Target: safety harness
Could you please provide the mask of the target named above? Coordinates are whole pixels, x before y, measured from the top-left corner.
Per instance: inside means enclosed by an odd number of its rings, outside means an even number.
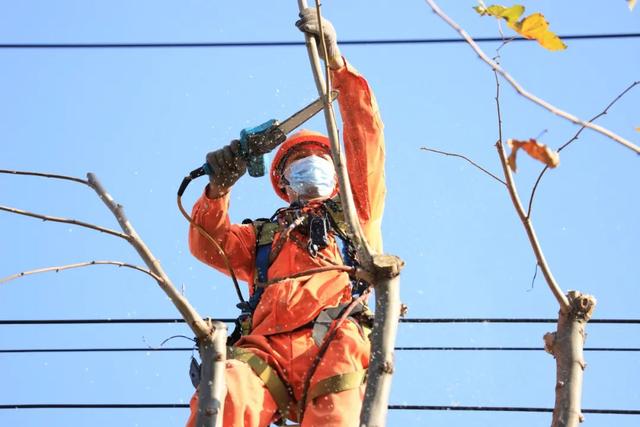
[[[238,303],[241,313],[236,322],[236,328],[229,337],[227,343],[229,347],[228,357],[246,362],[261,379],[276,402],[282,420],[289,418],[292,409],[297,409],[298,417],[301,421],[305,403],[320,396],[360,387],[366,381],[366,369],[337,375],[321,380],[312,387],[308,385],[317,365],[312,367],[308,374],[308,380],[301,400],[296,407],[291,388],[268,363],[250,351],[232,346],[244,335],[251,333],[253,315],[269,282],[268,271],[270,265],[276,258],[286,239],[290,239],[300,246],[304,246],[312,257],[321,256],[319,252],[329,244],[329,238],[331,233],[339,247],[343,264],[349,267],[357,267],[355,248],[346,231],[346,226],[340,202],[337,198],[324,201],[318,208],[311,212],[298,205],[280,209],[270,219],[246,220],[242,223],[253,225],[256,236],[256,272],[252,294],[248,301]],[[364,335],[368,337],[372,324],[372,314],[366,305],[364,291],[368,288],[368,284],[352,278],[352,303],[324,309],[314,321],[312,335],[319,348],[318,364],[336,330],[345,318],[353,319],[361,329]],[[308,241],[306,245],[293,237],[290,232],[299,227],[308,229]]]

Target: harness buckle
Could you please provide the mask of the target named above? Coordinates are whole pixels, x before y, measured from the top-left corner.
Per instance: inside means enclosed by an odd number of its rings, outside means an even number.
[[[309,214],[309,239],[308,250],[311,256],[313,257],[317,256],[318,251],[325,248],[329,245],[329,240],[327,222],[326,218],[324,216],[320,215]]]

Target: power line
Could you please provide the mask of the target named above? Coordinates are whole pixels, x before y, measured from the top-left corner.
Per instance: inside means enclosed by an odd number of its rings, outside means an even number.
[[[166,404],[6,404],[0,405],[0,409],[157,409],[159,408],[164,409],[189,408],[189,404],[175,403],[170,403]]]
[[[173,323],[178,324],[182,324],[186,322],[181,318],[166,318],[144,319],[115,319],[109,318],[107,319],[36,319],[0,320],[0,325],[58,325],[81,324],[169,324]],[[227,323],[234,323],[236,319],[227,318],[222,319],[215,319]]]
[[[147,348],[143,347],[141,348],[54,348],[32,349],[0,349],[0,354],[23,353],[62,353],[79,352],[83,353],[96,352],[158,352],[189,351],[193,351],[196,347],[179,347],[157,348]]]
[[[0,320],[0,325],[57,325],[80,324],[172,324],[170,323],[180,324],[185,323],[184,319],[177,318],[119,319],[108,318],[106,319],[10,319]],[[432,323],[505,323],[509,324],[530,323],[557,323],[557,319],[539,318],[402,318],[398,320],[401,323],[427,324]],[[591,319],[588,324],[640,324],[640,319]],[[234,323],[236,319],[228,318],[218,319],[219,321],[227,323]]]
[[[14,410],[19,409],[176,409],[189,408],[189,404],[179,403],[156,404],[149,403],[145,404],[4,404],[0,405],[0,409],[10,409]],[[462,406],[432,405],[396,405],[390,404],[387,409],[394,410],[420,410],[443,411],[476,411],[499,412],[543,412],[548,413],[553,412],[553,408],[525,407]],[[640,410],[604,409],[582,409],[581,412],[587,414],[633,415],[640,415]]]
[[[235,48],[258,47],[274,47],[305,46],[303,41],[268,41],[266,42],[157,42],[135,43],[8,43],[0,44],[0,49],[98,49],[153,48]],[[410,39],[386,39],[354,40],[340,41],[340,45],[399,45],[424,44],[467,43],[462,38],[412,38]],[[640,33],[609,33],[605,34],[560,35],[563,40],[582,40],[640,38]],[[503,37],[480,37],[473,39],[477,42],[504,42]],[[519,42],[532,40],[519,37],[508,40]]]
[[[400,351],[544,351],[544,347],[503,347],[499,346],[491,347],[435,347],[397,347],[393,350]],[[606,352],[636,352],[640,351],[640,348],[622,348],[593,347],[589,348],[584,348],[583,351]]]
[[[553,412],[553,408],[519,407],[500,407],[478,406],[447,406],[425,405],[389,405],[387,409],[394,410],[416,410],[459,411],[478,411],[501,412],[543,412],[548,413]],[[640,415],[640,410],[599,409],[582,409],[580,412],[588,414],[604,414],[627,415]]]
[[[541,318],[401,318],[399,323],[553,323],[557,323],[557,319]],[[587,323],[592,324],[596,323],[603,324],[640,324],[640,319],[592,319]]]
[[[81,353],[98,352],[158,352],[193,351],[195,347],[162,347],[158,348],[140,347],[118,347],[114,348],[52,348],[30,349],[0,349],[0,354],[39,353],[66,353],[77,352]],[[393,348],[396,351],[544,351],[544,347],[504,347],[500,346],[486,347],[440,346],[428,346],[424,347],[414,346],[402,346]],[[584,351],[603,352],[640,352],[640,348],[624,348],[592,347],[583,349]]]

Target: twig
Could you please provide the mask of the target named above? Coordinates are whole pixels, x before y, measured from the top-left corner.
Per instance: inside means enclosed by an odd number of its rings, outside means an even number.
[[[551,112],[574,123],[591,129],[602,134],[623,145],[637,153],[640,154],[640,147],[605,128],[585,121],[556,107],[527,91],[509,74],[494,61],[489,58],[474,41],[470,35],[442,11],[436,4],[434,0],[425,0],[435,13],[460,34],[482,60],[498,73],[521,95]]]
[[[500,182],[501,184],[506,185],[506,183],[501,179],[478,164],[472,160],[465,156],[460,154],[447,152],[439,150],[426,147],[422,147],[419,149],[426,151],[432,152],[440,154],[447,156],[457,157],[461,158],[465,160],[474,166],[494,179]]]
[[[501,141],[497,141],[496,146],[507,184],[507,188],[517,213],[521,220],[525,229],[541,270],[551,291],[560,305],[560,311],[565,312],[570,309],[569,301],[560,288],[552,274],[541,248],[531,220],[526,215],[519,197],[511,171],[508,165],[506,154]]]
[[[31,270],[22,272],[9,276],[0,279],[0,283],[4,283],[15,279],[30,275],[53,271],[57,272],[65,270],[97,265],[112,265],[129,268],[142,272],[152,277],[158,282],[162,280],[160,277],[148,270],[142,267],[118,261],[98,260],[83,262],[59,266],[55,266]]]
[[[0,210],[8,212],[31,217],[53,222],[65,223],[80,226],[102,232],[122,238],[129,241],[129,236],[120,232],[96,225],[73,219],[67,218],[56,217],[34,213],[10,207],[0,205]]]
[[[630,85],[622,92],[601,112],[589,120],[589,122],[592,122],[607,114],[608,110],[619,100],[628,92],[640,83],[640,81],[635,81]],[[548,166],[545,166],[539,175],[532,189],[528,205],[527,216],[529,218],[531,214],[532,206],[536,191],[542,177],[549,168]],[[559,152],[578,139],[580,135],[585,128],[583,125],[572,138],[556,150]]]
[[[0,173],[17,175],[42,177],[58,179],[67,180],[83,184],[89,186],[89,182],[80,178],[62,175],[55,174],[39,173],[40,172],[22,171],[8,170],[0,169]]]
[[[531,282],[531,286],[529,290],[527,291],[530,291],[534,289],[535,281],[537,277],[539,267],[537,263],[536,263],[533,277]]]
[[[502,120],[500,102],[500,85],[497,73],[494,69],[494,74],[496,85],[496,92],[495,99],[497,115],[499,141],[501,142],[503,141],[502,124]]]

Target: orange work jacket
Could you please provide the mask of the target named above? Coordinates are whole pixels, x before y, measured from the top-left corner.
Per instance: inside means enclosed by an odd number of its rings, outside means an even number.
[[[345,60],[345,66],[332,72],[333,87],[340,92],[338,100],[343,121],[343,136],[349,177],[359,219],[366,237],[374,251],[382,252],[381,222],[386,190],[384,179],[384,149],[383,126],[375,98],[366,80]],[[292,331],[314,320],[322,310],[351,300],[348,275],[344,272],[328,271],[298,278],[285,280],[266,287],[254,315],[251,335],[269,335]],[[250,224],[232,224],[228,216],[229,194],[213,199],[208,198],[205,192],[194,205],[192,215],[194,222],[204,227],[225,251],[238,278],[248,283],[252,294],[256,270],[255,252],[256,238],[254,227]],[[291,240],[287,240],[268,270],[268,278],[284,277],[328,264],[324,257],[341,264],[340,250],[332,237],[329,246],[319,252],[323,257],[311,257],[306,249],[302,248]],[[221,255],[192,225],[189,234],[190,251],[200,260],[224,273],[228,273]]]

